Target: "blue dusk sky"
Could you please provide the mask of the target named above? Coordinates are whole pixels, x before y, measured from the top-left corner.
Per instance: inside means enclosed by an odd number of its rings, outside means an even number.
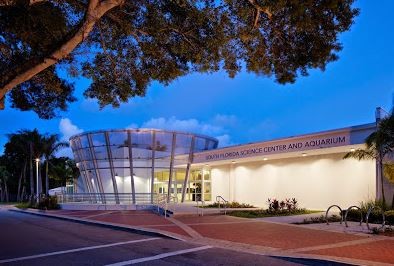
[[[35,113],[18,111],[6,106],[6,110],[0,111],[0,155],[7,140],[6,134],[22,129],[32,129],[37,128],[43,133],[55,133],[67,140],[71,135],[85,131],[104,129],[134,127],[165,128],[205,134],[216,137],[220,140],[220,146],[239,144],[326,130],[373,122],[375,108],[380,106],[387,110],[391,109],[394,86],[394,21],[393,17],[394,1],[390,0],[376,1],[359,0],[354,4],[362,10],[350,31],[341,35],[340,39],[343,45],[339,60],[328,65],[325,71],[311,70],[309,76],[299,78],[295,84],[279,85],[271,78],[257,76],[243,71],[232,80],[223,72],[211,74],[192,74],[177,80],[166,87],[156,83],[151,84],[145,98],[135,98],[117,108],[107,107],[100,111],[96,101],[83,98],[82,93],[88,86],[90,80],[80,79],[73,80],[76,84],[75,95],[79,100],[71,105],[68,111],[60,113],[58,118],[47,120],[39,119]]]

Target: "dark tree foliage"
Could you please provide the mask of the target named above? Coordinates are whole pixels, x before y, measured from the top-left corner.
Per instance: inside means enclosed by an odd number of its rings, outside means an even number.
[[[117,106],[135,96],[144,96],[147,88],[152,81],[168,84],[175,79],[193,72],[212,72],[223,69],[233,78],[244,64],[248,72],[264,76],[272,76],[279,84],[294,83],[299,75],[308,75],[308,70],[316,68],[324,70],[328,63],[337,60],[341,45],[338,39],[340,32],[348,31],[359,11],[353,7],[354,0],[148,0],[33,0],[27,1],[3,0],[0,9],[0,100],[8,92],[13,107],[23,110],[34,110],[43,118],[53,118],[57,109],[66,110],[68,103],[74,101],[73,85],[60,78],[54,66],[65,67],[72,76],[85,76],[93,81],[83,95],[97,99],[101,107],[108,105]]]

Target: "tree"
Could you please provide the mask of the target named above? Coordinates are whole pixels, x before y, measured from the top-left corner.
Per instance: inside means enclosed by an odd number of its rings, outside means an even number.
[[[366,148],[364,149],[358,149],[353,152],[350,152],[345,155],[344,158],[355,158],[359,160],[369,159],[373,159],[377,161],[380,173],[381,183],[382,202],[386,203],[385,193],[384,186],[384,176],[389,182],[394,183],[394,164],[386,160],[391,155],[394,150],[394,115],[392,112],[388,117],[381,119],[378,123],[376,131],[372,133],[366,138],[365,142]],[[394,210],[394,195],[393,193],[392,203],[392,207]]]
[[[14,158],[11,164],[15,164],[19,165],[19,169],[23,169],[27,167],[23,165],[29,163],[30,194],[30,195],[34,195],[34,187],[33,164],[33,159],[42,157],[44,142],[45,144],[44,136],[39,133],[37,129],[31,130],[20,130],[15,133],[8,135],[9,141],[5,145],[5,150],[4,154],[6,158]],[[39,191],[41,187],[41,180],[39,180]]]
[[[54,157],[55,153],[61,149],[69,146],[68,142],[59,142],[59,136],[57,135],[51,135],[44,137],[43,150],[42,149],[44,160],[45,158],[45,194],[48,195],[49,187],[49,160]]]
[[[57,135],[42,134],[36,129],[32,130],[20,130],[15,133],[8,135],[8,141],[5,145],[4,155],[0,157],[0,170],[3,166],[8,173],[6,182],[10,188],[9,191],[15,192],[17,200],[18,202],[25,198],[26,190],[26,176],[30,175],[30,195],[35,195],[35,185],[33,173],[33,160],[39,158],[45,167],[45,171],[43,174],[46,183],[45,190],[48,195],[49,183],[49,177],[51,177],[50,167],[57,168],[56,172],[61,172],[61,168],[63,167],[68,169],[72,167],[72,163],[67,164],[63,161],[69,160],[69,158],[61,157],[63,159],[59,161],[56,160],[55,153],[60,149],[68,146],[68,143],[59,141]],[[39,193],[42,191],[42,173],[39,171],[38,181]],[[26,169],[29,163],[30,169]]]
[[[0,89],[0,107],[4,108],[5,94],[10,97],[11,107],[23,110],[33,110],[42,118],[54,118],[57,109],[66,110],[69,103],[75,101],[73,95],[74,85],[63,78],[59,73],[59,69],[66,69],[70,75],[88,77],[92,82],[84,93],[85,97],[98,99],[101,108],[107,105],[116,106],[134,96],[143,96],[149,84],[154,80],[166,85],[177,78],[192,72],[211,72],[223,69],[233,78],[244,65],[248,71],[265,76],[274,76],[278,83],[294,83],[298,75],[308,75],[309,69],[318,68],[324,70],[328,63],[337,60],[341,45],[338,40],[339,34],[349,29],[360,10],[352,6],[354,0],[313,1],[293,0],[149,0],[1,0],[0,5]]]
[[[79,174],[79,170],[76,165],[75,161],[67,157],[61,157],[57,158],[53,157],[49,159],[49,163],[51,166],[49,173],[51,185],[53,187],[61,187],[66,186],[67,181],[68,182],[73,182],[78,178]]]

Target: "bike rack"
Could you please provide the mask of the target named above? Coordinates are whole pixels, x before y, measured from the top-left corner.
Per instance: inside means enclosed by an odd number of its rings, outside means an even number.
[[[355,206],[350,206],[346,211],[344,219],[346,227],[348,227],[347,220],[348,212],[352,209],[354,208],[359,210],[360,212],[360,221],[359,225],[361,226],[363,221],[363,217],[362,212],[360,207],[353,205]]]
[[[341,218],[340,224],[342,224],[343,220],[343,215],[341,207],[337,205],[332,205],[327,209],[325,217],[327,225],[329,225],[328,217],[328,213],[329,211],[332,207],[336,207],[340,210],[340,214]]]
[[[384,212],[380,207],[376,206],[373,206],[369,208],[367,213],[366,216],[366,224],[368,229],[371,230],[372,230],[369,226],[369,221],[368,223],[369,217],[370,213],[371,215],[372,210],[376,209],[380,211],[382,215],[382,219],[383,219],[381,228],[383,229],[385,226],[385,216]]]
[[[343,215],[343,211],[341,207],[337,205],[332,205],[327,209],[325,217],[327,225],[329,225],[328,217],[328,213],[331,208],[335,207],[339,209],[341,214],[341,219],[340,223],[341,225],[344,220],[345,222],[346,227],[348,227],[347,218],[348,214],[351,209],[358,209],[360,212],[360,221],[359,225],[361,226],[363,221],[363,215],[360,207],[353,205],[346,209],[345,215]],[[382,219],[383,219],[381,227],[378,229],[382,229],[386,226],[385,215],[383,209],[377,206],[373,206],[369,208],[365,217],[366,223],[368,230],[372,230],[369,225],[369,217],[373,209],[374,210],[379,210],[382,215]]]

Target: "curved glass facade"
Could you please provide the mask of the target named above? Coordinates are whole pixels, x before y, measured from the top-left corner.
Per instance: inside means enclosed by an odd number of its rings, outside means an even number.
[[[77,135],[70,138],[70,143],[84,186],[84,192],[101,194],[101,202],[106,203],[113,201],[117,204],[123,203],[124,194],[130,195],[133,203],[138,202],[138,195],[150,194],[153,202],[153,194],[158,193],[177,197],[180,201],[196,199],[189,195],[197,183],[190,183],[193,178],[190,168],[194,152],[198,152],[217,148],[218,141],[210,137],[180,132],[151,129],[129,129],[125,130],[114,130],[90,132]],[[105,197],[109,192],[115,196],[110,199]]]

